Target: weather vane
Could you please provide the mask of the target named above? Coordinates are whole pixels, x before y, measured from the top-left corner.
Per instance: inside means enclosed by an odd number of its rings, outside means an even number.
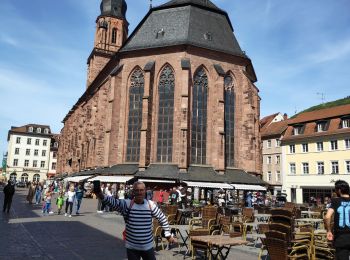
[[[150,0],[150,9],[152,9],[152,0]]]

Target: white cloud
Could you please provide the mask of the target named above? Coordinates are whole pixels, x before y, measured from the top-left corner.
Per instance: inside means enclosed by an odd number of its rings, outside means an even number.
[[[328,62],[336,60],[341,59],[350,55],[350,38],[342,40],[341,40],[337,42],[329,43],[324,45],[319,49],[312,53],[307,57],[311,62],[315,64]]]

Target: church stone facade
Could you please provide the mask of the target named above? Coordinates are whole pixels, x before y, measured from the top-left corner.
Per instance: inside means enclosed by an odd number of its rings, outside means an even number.
[[[185,174],[190,167],[212,168],[218,175],[226,175],[229,169],[237,169],[257,175],[261,175],[261,146],[259,130],[260,100],[257,87],[253,84],[257,81],[251,61],[241,49],[233,33],[233,29],[227,13],[214,5],[211,1],[201,0],[172,0],[160,6],[151,8],[132,34],[128,37],[128,23],[126,19],[126,2],[122,0],[103,0],[101,4],[101,15],[97,18],[94,49],[88,59],[88,75],[86,91],[71,109],[64,119],[59,149],[58,173],[74,173],[82,170],[116,165],[135,164],[140,172],[146,171],[152,165],[176,166],[179,173]]]

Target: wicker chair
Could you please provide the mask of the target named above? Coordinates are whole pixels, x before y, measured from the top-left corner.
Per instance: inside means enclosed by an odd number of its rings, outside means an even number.
[[[153,220],[153,233],[155,249],[157,250],[159,241],[163,250],[164,250],[164,245],[163,243],[165,238],[162,235],[162,228],[159,223],[158,220],[154,219]]]
[[[327,233],[325,232],[319,233],[321,232],[314,234],[314,240],[313,255],[315,259],[334,259],[335,250],[334,249],[332,245],[332,243],[327,240]]]
[[[286,241],[282,239],[279,239],[274,237],[270,237],[267,235],[265,242],[268,252],[269,256],[271,260],[279,260],[300,259],[309,259],[307,248],[305,246],[301,246],[296,248],[290,249],[288,246]]]
[[[258,225],[258,234],[267,234],[265,233],[269,231],[269,224],[265,223],[263,223]],[[261,243],[262,242],[258,257],[258,260],[260,260],[262,256],[263,251],[267,250],[267,248],[265,242],[265,238],[261,238],[260,236]]]

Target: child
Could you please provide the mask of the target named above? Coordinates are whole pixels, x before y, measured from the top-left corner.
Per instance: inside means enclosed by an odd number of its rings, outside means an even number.
[[[58,210],[58,215],[60,215],[64,202],[64,197],[63,192],[60,192],[57,198],[56,203]]]
[[[51,205],[52,193],[49,189],[45,195],[45,201],[46,203],[43,213],[45,215],[46,211],[48,215],[50,212]]]

